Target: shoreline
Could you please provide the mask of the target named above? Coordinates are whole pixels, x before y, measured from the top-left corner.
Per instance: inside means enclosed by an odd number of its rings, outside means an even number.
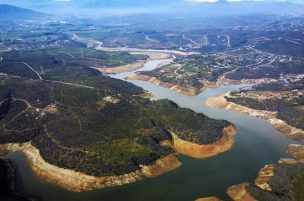
[[[112,52],[128,52],[132,54],[144,54],[152,57],[150,58],[153,59],[153,57],[152,55],[156,54],[161,55],[178,55],[185,56],[193,54],[196,54],[196,52],[186,52],[177,50],[161,49],[143,49],[139,48],[121,47],[106,47],[102,45],[104,45],[103,42],[96,40],[88,38],[89,39],[79,37],[78,35],[74,34],[74,35],[72,38],[73,41],[84,43],[86,44],[88,48],[94,48],[97,50]],[[158,58],[159,57],[154,57],[154,58]]]
[[[257,201],[247,190],[247,186],[248,188],[251,184],[247,182],[236,185],[230,186],[227,190],[227,194],[235,201]]]
[[[146,55],[155,53],[162,54],[171,54],[185,56],[192,54],[194,53],[190,53],[176,50],[158,49],[142,49],[138,48],[122,47],[104,47],[102,42],[101,42],[97,40],[91,39],[87,42],[82,40],[80,37],[76,36],[76,38],[74,35],[74,40],[86,43],[88,48],[94,48],[98,50],[110,52],[126,52],[138,54],[146,54]]]
[[[184,87],[177,84],[174,84],[162,81],[155,77],[140,74],[136,73],[132,73],[127,76],[126,80],[137,80],[146,81],[156,85],[176,91],[176,92],[184,94],[190,96],[196,96],[208,88],[216,88],[222,86],[220,85],[225,86],[241,84],[253,84],[266,83],[271,81],[275,81],[275,79],[261,78],[263,79],[250,79],[234,80],[230,80],[225,78],[221,78],[216,82],[211,82],[204,80],[203,82],[202,80],[203,86],[199,88],[191,87]]]
[[[104,74],[116,74],[128,72],[137,70],[143,68],[145,64],[145,61],[138,61],[133,63],[120,66],[114,67],[104,67],[98,66],[96,65],[92,67],[92,68],[97,70]]]
[[[257,200],[250,192],[249,193],[247,188],[251,186],[253,186],[262,190],[272,193],[273,191],[270,184],[272,178],[276,176],[276,165],[279,164],[291,165],[300,164],[304,164],[304,145],[298,144],[290,144],[287,148],[287,153],[288,153],[294,158],[281,158],[276,164],[272,164],[266,165],[262,168],[259,171],[258,175],[255,180],[254,184],[249,183],[247,182],[232,186],[227,189],[227,194],[235,201],[257,201]]]
[[[28,161],[34,173],[41,178],[46,181],[57,185],[68,190],[75,192],[82,192],[109,187],[117,186],[131,183],[142,180],[148,177],[155,177],[165,173],[178,167],[181,165],[180,159],[174,154],[170,154],[160,159],[156,160],[154,164],[147,166],[142,165],[140,170],[131,173],[115,176],[107,176],[99,177],[87,175],[83,173],[74,171],[75,170],[61,168],[51,164],[45,161],[41,156],[38,149],[31,145],[31,141],[27,143],[16,143],[4,144],[0,145],[0,151],[9,152],[19,151],[25,154]]]
[[[206,105],[212,107],[229,110],[246,114],[256,117],[261,118],[265,120],[271,124],[273,128],[274,128],[285,135],[287,137],[294,140],[303,140],[304,132],[302,129],[296,128],[291,126],[284,121],[276,117],[277,112],[273,112],[264,110],[258,110],[243,106],[235,104],[236,103],[229,102],[223,97],[228,96],[229,96],[229,92],[225,94],[220,94],[214,97],[208,98],[205,102]]]
[[[200,145],[182,140],[175,134],[171,133],[173,140],[167,143],[163,143],[163,145],[171,146],[176,152],[167,155],[157,160],[152,165],[139,165],[140,169],[130,173],[121,175],[105,176],[100,176],[102,177],[88,175],[71,169],[62,168],[51,164],[45,161],[40,154],[39,150],[30,143],[32,142],[22,143],[16,143],[0,144],[0,152],[11,152],[18,151],[24,153],[33,172],[39,177],[48,182],[52,183],[70,191],[77,192],[84,192],[109,187],[113,187],[136,182],[148,178],[156,177],[180,167],[182,163],[177,154],[184,154],[196,158],[204,158],[213,156],[227,151],[231,149],[234,143],[234,137],[236,133],[236,128],[232,123],[223,129],[222,133],[223,135],[221,139],[211,144],[204,145]]]
[[[181,93],[190,96],[195,96],[202,92],[205,88],[206,87],[199,88],[201,89],[195,88],[188,88],[184,87],[174,84],[164,82],[154,77],[149,76],[145,75],[138,74],[136,73],[132,73],[126,77],[126,80],[137,80],[146,81],[159,86],[173,90],[179,93]]]
[[[206,158],[214,156],[225,152],[231,149],[233,146],[235,140],[235,136],[237,132],[237,129],[235,125],[231,124],[222,129],[222,138],[210,144],[203,145],[197,144],[180,139],[175,133],[171,132],[171,134],[173,138],[172,146],[176,151],[178,153],[186,155],[195,158]]]
[[[146,81],[156,85],[176,91],[176,92],[184,94],[190,96],[196,96],[203,92],[205,90],[209,88],[216,88],[222,86],[236,85],[247,84],[253,84],[251,85],[266,83],[277,81],[281,79],[268,78],[252,79],[231,80],[222,76],[215,82],[212,82],[207,80],[203,80],[199,81],[204,85],[201,87],[186,87],[180,86],[180,85],[162,81],[156,77],[140,74],[135,72],[130,74],[126,77],[126,80],[137,80]],[[291,75],[294,76],[294,74]]]
[[[37,200],[31,197],[24,191],[24,187],[22,183],[19,178],[19,173],[16,168],[16,167],[11,160],[5,157],[0,153],[1,154],[0,159],[0,197],[1,200],[14,200],[31,201],[35,201]]]
[[[206,197],[204,198],[199,198],[194,201],[222,201],[222,200],[216,197]]]
[[[174,133],[171,133],[173,139],[168,143],[177,153],[170,154],[159,159],[150,165],[139,165],[139,170],[126,174],[115,176],[106,176],[98,177],[89,175],[69,169],[62,168],[51,164],[45,161],[40,154],[39,150],[29,142],[20,144],[16,143],[6,144],[0,144],[0,151],[4,151],[8,152],[19,151],[24,153],[33,171],[36,175],[49,182],[71,191],[78,192],[83,192],[101,188],[117,186],[131,183],[142,180],[146,178],[158,176],[175,169],[183,165],[177,155],[179,153],[188,155],[197,158],[204,158],[213,156],[222,153],[231,149],[234,143],[234,137],[236,133],[236,127],[231,124],[221,131],[223,135],[219,140],[211,144],[201,145],[179,139]],[[131,67],[138,68],[142,68],[146,61],[150,60],[149,58],[145,61],[141,61],[140,65],[128,65],[121,67],[116,67],[108,70],[114,70],[121,71],[130,70]],[[177,91],[192,94],[199,93],[195,88],[190,90],[178,86],[174,86],[173,89]],[[158,53],[154,53],[154,58],[158,56],[171,57],[171,54]]]
[[[139,70],[145,66],[145,64],[151,61],[159,60],[163,60],[172,58],[172,56],[171,54],[154,52],[150,53],[151,52],[128,52],[131,54],[138,54],[147,55],[149,58],[145,60],[139,60],[135,62],[129,64],[118,66],[112,67],[108,67],[96,65],[91,67],[92,68],[97,70],[104,74],[117,74],[135,71],[138,70]]]

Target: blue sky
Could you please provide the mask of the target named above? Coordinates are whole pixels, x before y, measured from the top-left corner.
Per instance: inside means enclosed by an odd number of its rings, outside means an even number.
[[[302,1],[302,4],[304,0],[226,0],[232,2],[247,1],[267,1],[271,2],[276,1],[280,2],[284,1],[288,1],[296,3],[301,3]],[[187,1],[202,2],[215,2],[219,0],[187,0]],[[66,0],[69,1],[71,0]]]
[[[285,1],[297,3],[304,3],[304,0],[225,0],[228,1],[232,2],[247,1],[267,1],[272,2],[276,1],[280,2]],[[182,1],[197,2],[216,2],[220,0],[180,0]],[[51,0],[49,1],[65,2],[74,1],[72,0]],[[104,0],[104,1],[108,1],[106,0]],[[120,0],[123,1],[125,0]],[[103,1],[101,0],[99,0],[101,1]],[[150,0],[152,1],[154,0]]]
[[[58,2],[89,2],[93,0],[80,0],[82,1],[76,0],[36,0],[0,0],[0,3],[11,3],[13,4],[24,3],[28,2],[29,4],[37,2],[43,2],[47,3],[54,2],[60,3]],[[287,1],[297,3],[304,3],[304,0],[225,0],[228,1],[232,2],[241,1],[259,1],[278,2]],[[163,0],[163,2],[180,2],[184,1],[193,2],[215,2],[220,0]],[[116,2],[132,2],[129,0],[120,0]],[[116,0],[99,0],[99,2],[101,2],[114,1]],[[143,0],[135,0],[138,2],[147,2],[149,1]],[[159,2],[161,1],[155,0],[150,0],[150,2]]]

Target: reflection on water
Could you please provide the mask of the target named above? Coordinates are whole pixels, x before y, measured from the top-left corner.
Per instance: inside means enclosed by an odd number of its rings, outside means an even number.
[[[253,117],[235,112],[211,108],[204,105],[204,100],[209,97],[236,89],[247,85],[240,85],[224,86],[213,89],[208,89],[194,98],[168,89],[163,88],[147,82],[130,80],[130,82],[142,87],[153,95],[159,99],[169,99],[179,104],[180,106],[189,108],[197,112],[201,112],[212,118],[228,120],[238,126],[238,131],[234,147],[229,151],[214,157],[203,159],[195,159],[185,156],[181,156],[183,166],[162,176],[131,184],[118,187],[102,189],[90,192],[80,193],[73,193],[56,186],[48,183],[35,176],[32,172],[23,154],[21,153],[10,153],[9,157],[18,165],[25,188],[28,193],[45,201],[116,201],[120,200],[141,201],[192,201],[200,197],[215,195],[227,200],[226,190],[229,186],[246,181],[253,182],[260,168],[267,164],[275,162],[281,157],[286,155],[285,150],[286,146],[294,141],[289,140],[273,128],[266,121]],[[145,65],[145,70],[151,70],[164,60],[150,62]],[[130,73],[124,73],[112,76],[121,79],[127,76]]]

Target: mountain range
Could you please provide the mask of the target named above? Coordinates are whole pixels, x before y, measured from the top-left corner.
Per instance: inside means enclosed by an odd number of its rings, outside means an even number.
[[[48,15],[41,12],[34,11],[29,9],[22,8],[6,4],[0,4],[0,20],[29,20],[46,17]]]
[[[212,16],[217,15],[229,15],[261,13],[285,15],[295,14],[296,15],[303,15],[304,11],[304,4],[298,4],[285,1],[239,1],[229,2],[225,0],[221,0],[215,3],[205,2],[196,2],[193,0],[118,0],[41,0],[37,1],[31,0],[1,0],[1,2],[9,2],[13,5],[45,12],[55,13],[60,11],[60,13],[79,14],[83,11],[87,13],[87,10],[94,9],[92,10],[103,9],[118,9],[122,10],[135,9],[139,12],[144,12],[147,10],[154,13],[160,12],[164,12],[182,14],[188,14],[192,15],[194,13],[200,15]],[[0,17],[11,11],[11,18],[15,18],[21,12],[23,17],[30,17],[31,14],[34,17],[42,13],[31,13],[31,11],[25,9],[15,12],[13,7],[7,5],[3,5],[0,11]],[[93,12],[94,15],[99,12]]]

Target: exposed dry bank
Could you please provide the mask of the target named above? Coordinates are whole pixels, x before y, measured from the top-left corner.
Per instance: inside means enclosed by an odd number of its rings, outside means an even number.
[[[194,200],[197,201],[221,201],[219,198],[215,197],[207,197],[205,198],[201,198]]]
[[[0,152],[8,152],[19,151],[25,154],[35,174],[49,182],[60,186],[66,189],[77,192],[89,191],[96,189],[132,183],[148,177],[154,177],[159,176],[167,172],[175,169],[181,166],[182,164],[178,156],[174,154],[169,154],[157,160],[152,165],[140,165],[140,169],[130,173],[126,174],[111,176],[92,176],[69,169],[62,168],[51,164],[45,161],[42,157],[39,150],[29,142],[25,143],[9,143],[0,145]],[[231,148],[234,142],[234,136],[236,132],[236,127],[231,124],[222,130],[222,138],[219,140],[211,144],[201,145],[186,141],[179,138],[176,134],[172,133],[172,140],[167,145],[171,146],[176,152],[191,156],[191,157],[200,158],[210,157],[219,154],[228,150]]]
[[[53,183],[69,190],[77,192],[87,191],[95,189],[114,186],[126,184],[141,180],[146,177],[151,177],[158,176],[166,172],[179,167],[181,163],[178,157],[173,154],[171,154],[155,161],[155,163],[150,166],[141,166],[141,169],[131,173],[117,176],[106,176],[100,177],[90,176],[73,170],[61,168],[48,163],[42,158],[38,149],[34,147],[31,143],[24,143],[22,144],[4,144],[0,145],[0,151],[10,152],[13,151],[19,151],[23,152],[26,156],[35,174],[49,182]]]
[[[227,192],[232,199],[236,201],[256,201],[258,200],[281,201],[302,200],[303,196],[304,165],[303,161],[304,157],[304,145],[294,144],[288,145],[287,152],[295,158],[283,158],[278,161],[278,163],[267,165],[260,170],[254,184],[244,183],[237,185],[232,186],[228,188]]]
[[[144,66],[145,62],[144,61],[140,61],[138,62],[137,62],[121,66],[113,67],[105,67],[97,66],[97,65],[93,67],[95,69],[105,74],[115,74],[127,72],[136,70],[140,69]]]
[[[133,74],[128,75],[126,79],[135,80],[147,81],[149,82],[165,88],[168,88],[177,92],[185,94],[190,96],[194,96],[198,94],[203,90],[206,88],[185,87],[175,84],[164,82],[154,77],[149,76],[135,73],[131,73]]]
[[[245,84],[256,84],[268,82],[272,81],[276,81],[273,79],[266,78],[260,79],[250,79],[234,80],[228,79],[223,76],[219,78],[217,82],[213,82],[205,80],[201,80],[201,85],[196,87],[189,86],[187,87],[178,84],[166,82],[161,80],[156,77],[143,74],[139,73],[133,73],[129,75],[128,75],[127,79],[134,80],[148,81],[149,82],[175,91],[181,93],[191,96],[195,96],[202,92],[208,88],[214,88],[218,87],[222,85],[226,85]]]
[[[130,52],[128,53],[134,54],[138,54],[147,55],[149,58],[146,60],[142,60],[132,63],[124,65],[112,67],[108,67],[97,65],[93,65],[95,66],[91,67],[105,74],[116,74],[128,72],[138,70],[144,67],[145,63],[149,61],[158,60],[168,59],[171,58],[171,55],[166,53],[156,52]]]
[[[147,81],[149,82],[163,87],[171,89],[180,93],[182,93],[191,96],[195,96],[204,91],[205,89],[218,87],[222,85],[248,84],[257,84],[271,82],[276,80],[271,78],[251,79],[246,79],[234,80],[226,78],[225,75],[220,76],[216,81],[210,81],[206,79],[197,78],[197,82],[196,86],[186,86],[182,84],[178,84],[177,82],[170,82],[162,80],[161,77],[155,76],[154,77],[152,72],[152,74],[137,72],[139,73],[134,73],[129,75],[126,79],[137,80]],[[163,70],[164,68],[166,71],[166,66],[170,64],[166,63],[162,64],[158,66],[159,71]],[[173,72],[171,76],[176,76]],[[189,82],[192,80],[186,80]]]
[[[203,145],[190,142],[181,139],[174,133],[172,133],[173,139],[173,148],[179,153],[187,155],[196,158],[205,158],[217,155],[218,154],[225,152],[231,149],[234,143],[234,137],[236,133],[237,129],[234,125],[230,124],[229,126],[225,127],[222,131],[222,138],[217,141],[213,143]]]
[[[280,119],[277,118],[277,113],[275,112],[263,110],[258,110],[247,107],[230,102],[229,102],[224,98],[230,96],[230,92],[225,94],[220,94],[214,97],[209,98],[205,101],[206,105],[223,109],[230,110],[247,114],[267,120],[274,128],[278,130],[284,134],[289,138],[294,139],[301,139],[304,135],[304,131],[301,129],[293,127],[289,125],[284,121]]]

